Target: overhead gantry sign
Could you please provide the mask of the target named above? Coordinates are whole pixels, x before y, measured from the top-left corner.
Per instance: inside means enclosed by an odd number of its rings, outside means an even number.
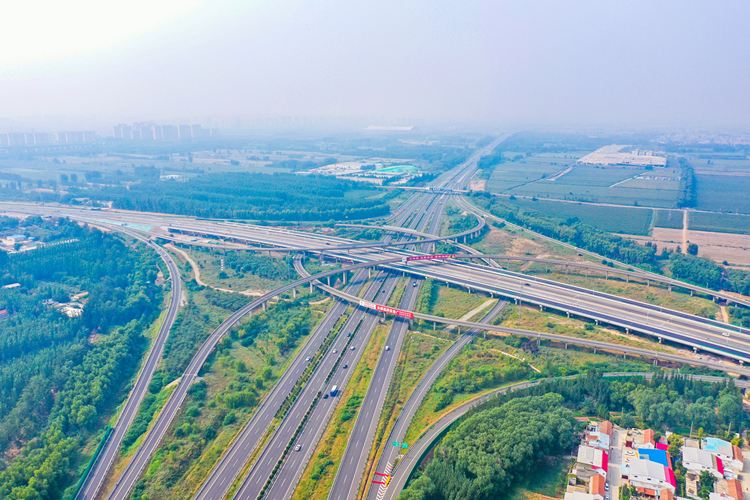
[[[360,300],[358,305],[369,309],[373,309],[377,311],[386,313],[410,319],[414,318],[413,312],[401,310],[362,300]]]

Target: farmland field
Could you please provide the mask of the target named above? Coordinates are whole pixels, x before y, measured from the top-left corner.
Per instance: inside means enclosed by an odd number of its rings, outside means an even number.
[[[689,229],[693,230],[731,233],[750,234],[750,216],[739,215],[735,214],[725,214],[698,212],[690,212]],[[672,227],[670,226],[661,226],[664,227]]]
[[[487,190],[494,193],[500,193],[524,184],[540,180],[566,168],[571,161],[553,157],[541,158],[536,156],[516,162],[509,162],[498,164],[495,168],[493,173],[487,183]]]
[[[750,176],[740,175],[701,175],[696,175],[697,209],[701,210],[750,214],[750,180]]]
[[[540,200],[536,201],[517,199],[509,203],[550,216],[565,219],[574,217],[586,223],[608,232],[641,235],[648,235],[651,224],[653,210],[645,209],[560,202]]]
[[[679,210],[656,210],[654,227],[680,229],[683,227],[683,211]],[[690,214],[689,227],[693,225],[694,215]]]
[[[622,167],[602,168],[594,166],[577,166],[575,169],[553,181],[546,179],[528,183],[508,190],[510,194],[530,197],[563,199],[616,204],[649,206],[666,208],[674,205],[678,194],[679,182],[646,179],[630,180],[637,176],[679,177],[679,171],[671,168],[648,171],[632,167]]]

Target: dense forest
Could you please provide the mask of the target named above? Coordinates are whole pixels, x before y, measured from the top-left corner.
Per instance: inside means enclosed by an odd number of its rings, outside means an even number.
[[[425,500],[429,499],[470,500],[501,498],[509,491],[514,482],[528,473],[530,466],[542,456],[555,455],[572,448],[574,433],[576,427],[572,412],[562,406],[563,396],[552,393],[542,396],[533,396],[511,400],[500,406],[473,415],[454,428],[435,451],[434,459],[429,463],[423,474],[398,496],[402,500]]]
[[[457,422],[435,450],[434,458],[400,496],[400,500],[480,500],[494,498],[508,498],[512,493],[513,482],[525,476],[541,458],[572,450],[575,426],[572,419],[572,411],[605,419],[613,419],[611,412],[619,412],[615,422],[624,427],[652,428],[660,433],[667,430],[686,434],[692,425],[696,431],[727,437],[729,432],[741,429],[747,424],[747,414],[743,411],[741,391],[732,384],[693,381],[679,375],[669,378],[657,373],[651,381],[638,377],[606,378],[593,369],[586,374],[572,379],[548,379],[534,387],[499,396],[471,410]],[[684,475],[676,479],[684,485]]]
[[[211,173],[201,175],[184,182],[174,180],[161,182],[156,178],[147,178],[128,187],[71,188],[64,194],[52,192],[44,193],[26,193],[14,187],[0,187],[0,194],[5,199],[13,199],[50,202],[60,202],[75,205],[85,196],[99,203],[112,202],[114,208],[205,217],[278,221],[305,221],[352,220],[388,215],[390,209],[383,198],[347,197],[347,191],[370,189],[368,184],[314,175],[304,176],[284,173],[264,174],[232,173]]]
[[[132,376],[147,343],[143,334],[158,313],[164,297],[161,289],[155,285],[158,269],[155,254],[144,246],[130,247],[117,238],[62,219],[57,222],[59,232],[75,237],[75,241],[8,256],[3,252],[1,284],[19,282],[20,288],[0,290],[0,309],[7,309],[9,317],[0,323],[0,450],[5,458],[0,465],[0,499],[43,499],[62,498],[64,490],[76,481],[83,447],[103,429],[117,399],[113,396],[121,392]],[[82,316],[67,317],[56,305],[67,302],[78,292],[89,292],[79,301],[84,302]]]
[[[187,182],[143,182],[126,188],[112,188],[96,193],[90,193],[90,197],[102,200],[112,200],[114,208],[188,215],[203,217],[263,220],[306,221],[326,221],[332,219],[359,219],[387,215],[390,208],[380,200],[361,197],[349,198],[344,195],[348,190],[364,188],[361,184],[329,177],[292,175],[279,173],[275,175],[235,173],[203,174]]]

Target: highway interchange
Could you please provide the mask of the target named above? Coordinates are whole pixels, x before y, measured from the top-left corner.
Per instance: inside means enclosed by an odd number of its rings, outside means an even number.
[[[334,384],[343,390],[380,318],[376,313],[356,306],[337,333],[332,331],[347,310],[346,300],[358,300],[357,293],[364,289],[364,300],[386,303],[402,274],[411,276],[398,308],[412,311],[417,298],[420,280],[424,277],[608,323],[740,361],[750,361],[750,343],[745,332],[711,320],[570,285],[453,259],[443,262],[401,263],[403,257],[432,252],[433,243],[419,242],[420,252],[408,245],[415,240],[390,241],[392,233],[378,246],[364,245],[344,239],[267,227],[152,214],[135,214],[111,211],[98,213],[78,209],[0,203],[0,209],[10,211],[62,215],[124,231],[135,236],[134,227],[154,227],[162,236],[179,232],[211,236],[229,242],[245,241],[263,248],[300,249],[353,263],[348,267],[355,275],[343,292],[315,280],[343,272],[339,269],[310,277],[298,258],[294,265],[304,278],[256,299],[223,322],[201,346],[145,440],[107,498],[126,498],[176,415],[191,383],[222,336],[241,319],[270,298],[309,281],[340,298],[312,333],[296,357],[194,496],[203,499],[224,498],[247,464],[279,409],[311,361],[317,363],[315,370],[242,479],[233,498],[289,498],[329,420],[335,403],[321,404],[323,394]],[[391,349],[382,351],[328,498],[335,500],[357,498],[367,487],[361,482],[366,471],[375,432],[408,322],[399,318],[392,322],[386,343]],[[162,353],[164,342],[176,315],[181,295],[179,273],[165,251],[150,242],[169,266],[173,292],[166,319],[110,439],[78,498],[94,499],[114,459],[121,439],[135,414]],[[403,435],[423,396],[451,358],[469,341],[474,330],[463,336],[426,372],[385,441],[386,445],[375,471],[389,470],[395,457],[389,442]],[[440,219],[448,194],[415,193],[390,219],[396,225],[424,234],[435,234],[440,228]],[[463,187],[475,172],[477,158],[494,148],[492,144],[437,181],[440,188]],[[437,322],[450,323],[486,330],[484,324],[414,315]],[[381,498],[386,490],[370,489],[368,498]],[[559,336],[526,331],[528,335],[559,340]],[[647,350],[626,349],[634,354],[655,356]],[[479,214],[479,210],[462,200],[465,209]],[[289,453],[290,444],[300,445],[300,452]],[[500,311],[502,300],[484,320]],[[372,268],[378,269],[375,279],[368,281]],[[324,342],[332,334],[337,335],[329,345]],[[467,232],[469,236],[476,234],[481,228]],[[670,359],[670,355],[659,354],[660,359]],[[750,372],[736,367],[734,373]],[[391,487],[388,498],[395,497]],[[582,344],[578,338],[569,342]]]

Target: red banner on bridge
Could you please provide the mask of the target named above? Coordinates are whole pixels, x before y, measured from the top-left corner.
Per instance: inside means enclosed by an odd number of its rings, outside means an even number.
[[[360,306],[391,314],[410,319],[414,318],[413,312],[405,311],[362,300],[360,300]]]
[[[455,258],[456,254],[442,254],[440,255],[431,255],[415,256],[407,257],[405,261],[427,260],[440,259]]]

